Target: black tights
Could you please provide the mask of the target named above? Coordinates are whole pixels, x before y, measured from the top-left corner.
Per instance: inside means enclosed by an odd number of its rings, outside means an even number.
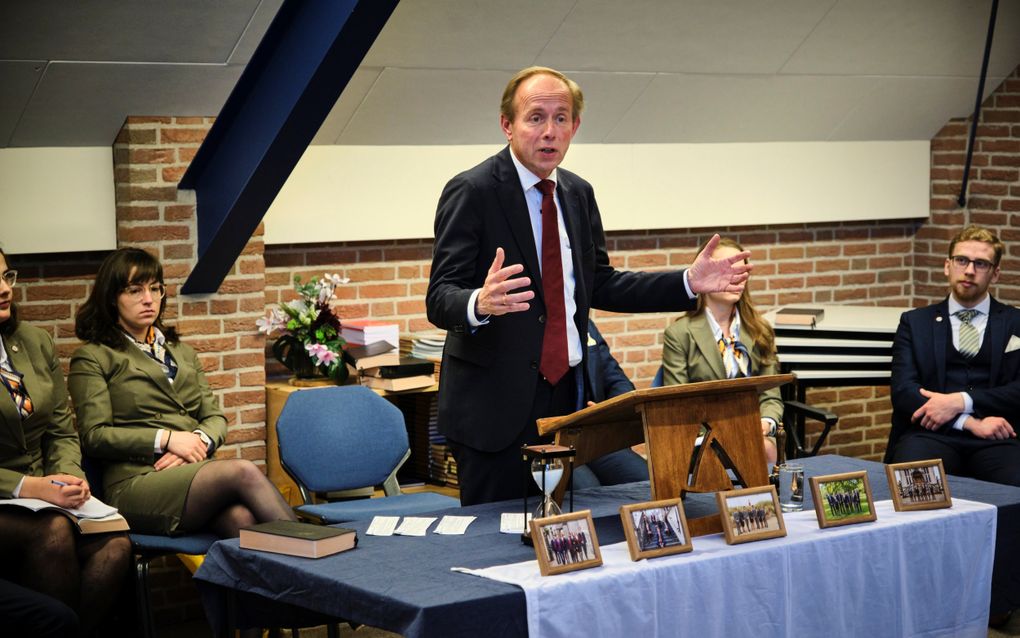
[[[88,635],[106,615],[116,601],[128,575],[131,558],[131,544],[126,534],[116,533],[83,535],[76,532],[73,523],[63,515],[51,512],[36,512],[10,507],[0,511],[0,559],[5,576],[28,588],[59,600],[78,613],[83,634]]]
[[[207,463],[198,470],[191,484],[186,500],[181,523],[181,531],[192,532],[210,530],[222,538],[238,537],[240,528],[258,523],[279,520],[295,520],[295,515],[280,493],[259,468],[249,461],[238,459],[225,459]]]

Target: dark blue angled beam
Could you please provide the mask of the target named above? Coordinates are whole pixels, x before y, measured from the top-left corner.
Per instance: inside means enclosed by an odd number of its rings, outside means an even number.
[[[178,186],[196,191],[198,226],[198,262],[182,288],[184,294],[216,292],[279,191],[400,0],[285,0]]]

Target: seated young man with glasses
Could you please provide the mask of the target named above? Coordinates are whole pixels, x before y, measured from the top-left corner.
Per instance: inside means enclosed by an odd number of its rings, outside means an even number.
[[[994,300],[987,289],[998,280],[1004,245],[993,232],[977,226],[968,226],[951,240],[944,270],[951,291],[947,298],[939,303],[903,313],[894,341],[891,379],[892,427],[885,462],[901,462],[941,458],[947,473],[1020,486],[1020,443],[1015,432],[1020,426],[1020,310]]]

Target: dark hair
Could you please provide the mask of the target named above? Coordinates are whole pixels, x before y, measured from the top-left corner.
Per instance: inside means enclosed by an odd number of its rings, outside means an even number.
[[[118,297],[128,285],[142,285],[155,281],[163,284],[163,269],[159,261],[146,251],[136,248],[120,248],[108,255],[101,264],[97,273],[95,284],[88,298],[78,311],[75,318],[75,333],[78,338],[86,342],[103,344],[116,349],[123,349],[128,343],[119,326]],[[154,324],[164,335],[170,343],[178,341],[176,330],[162,325],[162,317],[168,297],[164,296],[160,303],[160,307]]]
[[[749,282],[747,282],[736,304],[737,311],[740,317],[743,333],[747,338],[744,343],[750,342],[758,351],[763,363],[767,364],[776,360],[776,349],[774,332],[771,326],[756,309],[751,299]],[[705,294],[698,294],[696,310],[687,314],[693,316],[706,312]],[[745,250],[739,243],[732,239],[723,237],[717,247],[729,247],[741,251]],[[705,249],[707,241],[698,248],[698,253]]]
[[[7,321],[0,323],[0,335],[5,336],[12,334],[16,330],[18,323],[16,305],[12,297],[10,309],[10,317]],[[1,247],[0,249],[0,256],[2,256],[6,263],[7,256]],[[7,263],[9,269],[11,264]]]

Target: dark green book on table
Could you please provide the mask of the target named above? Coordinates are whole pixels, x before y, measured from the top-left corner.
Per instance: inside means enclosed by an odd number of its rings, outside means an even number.
[[[394,379],[433,374],[435,369],[434,362],[414,357],[402,357],[397,365],[383,365],[369,369],[364,371],[364,374],[380,378]]]
[[[271,552],[309,558],[320,558],[355,548],[358,542],[356,530],[346,528],[325,526],[297,521],[287,521],[282,520],[257,524],[240,530],[240,548]]]

